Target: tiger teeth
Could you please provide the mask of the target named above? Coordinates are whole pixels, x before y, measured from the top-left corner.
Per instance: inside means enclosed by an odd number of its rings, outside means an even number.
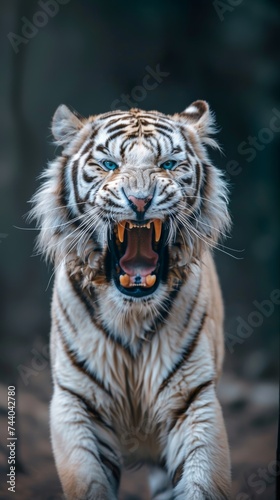
[[[151,222],[149,222],[146,224],[137,225],[139,224],[133,224],[133,222],[124,220],[117,224],[118,238],[121,243],[123,243],[124,239],[124,233],[126,225],[127,222],[128,224],[128,228],[131,229],[135,228],[140,229],[146,228],[149,229],[151,228]],[[159,219],[154,219],[156,220],[152,221],[154,223],[155,231],[155,237],[157,243],[161,237],[162,223]]]
[[[155,236],[155,240],[157,243],[160,239],[162,230],[162,221],[158,219],[154,219],[153,224],[154,222]]]
[[[135,283],[131,282],[131,278],[129,275],[125,274],[119,276],[119,280],[121,285],[126,288],[136,286],[144,286],[151,287],[155,284],[156,280],[156,275],[148,275],[144,278],[142,279],[142,283]]]
[[[148,287],[152,287],[155,284],[156,280],[156,276],[154,275],[147,275],[146,278],[146,284]]]
[[[118,223],[118,238],[121,243],[123,243],[124,239],[124,233],[125,229],[126,221],[120,221],[122,222]]]
[[[133,222],[128,221],[129,227],[129,229],[138,228],[136,229],[141,229],[146,228],[150,229],[150,224],[151,224],[150,222],[146,224],[142,224],[140,225],[131,223]]]
[[[126,274],[119,276],[120,284],[124,287],[128,287],[128,286],[130,283],[130,276]]]

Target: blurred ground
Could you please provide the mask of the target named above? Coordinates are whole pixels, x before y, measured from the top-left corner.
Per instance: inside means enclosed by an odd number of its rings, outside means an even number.
[[[266,500],[275,500],[275,477],[273,465],[275,460],[275,453],[277,432],[278,387],[273,383],[245,382],[232,375],[225,373],[219,387],[220,399],[222,403],[231,449],[233,486],[232,492],[234,500],[247,500],[251,499]],[[49,436],[48,409],[48,403],[51,393],[49,368],[47,368],[31,379],[27,388],[21,381],[17,388],[18,398],[16,427],[18,439],[17,446],[17,456],[19,461],[16,478],[16,494],[8,493],[4,477],[6,473],[7,453],[5,449],[1,448],[0,455],[0,469],[1,475],[0,498],[4,500],[62,500],[63,496],[57,476],[51,451]],[[144,469],[136,472],[128,472],[123,476],[120,500],[149,500],[149,496]],[[5,443],[7,416],[7,410],[2,404],[0,410],[2,443]],[[5,401],[7,391],[6,386],[0,385],[0,401]],[[260,474],[265,474],[265,478],[261,479]],[[242,493],[249,495],[237,497]]]

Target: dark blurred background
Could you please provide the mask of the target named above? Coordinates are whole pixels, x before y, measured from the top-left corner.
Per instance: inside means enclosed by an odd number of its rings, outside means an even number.
[[[57,500],[62,498],[49,443],[48,408],[51,386],[47,346],[50,326],[49,309],[53,279],[49,282],[52,270],[38,257],[32,257],[35,233],[23,217],[29,209],[28,201],[39,185],[38,177],[44,167],[56,154],[50,134],[50,120],[60,102],[71,106],[85,116],[105,112],[116,107],[128,108],[127,99],[136,107],[159,110],[165,113],[180,111],[197,98],[207,100],[214,111],[220,128],[219,139],[225,154],[212,153],[213,162],[227,175],[231,192],[232,234],[225,244],[233,249],[215,253],[225,301],[226,354],[223,378],[219,390],[229,436],[233,465],[233,499],[274,499],[275,478],[280,472],[275,463],[277,430],[278,390],[277,384],[278,362],[279,290],[277,251],[279,242],[277,200],[277,182],[280,176],[276,153],[280,135],[279,64],[280,9],[278,3],[267,0],[184,1],[144,0],[140,2],[73,0],[1,0],[1,124],[0,189],[1,219],[0,230],[1,334],[0,395],[1,443],[0,454],[1,498]],[[17,443],[16,495],[7,491],[7,385],[16,385],[17,405],[16,431]],[[149,498],[141,472],[124,476],[121,499]],[[148,82],[158,83],[150,91],[145,88],[145,74],[157,73]]]

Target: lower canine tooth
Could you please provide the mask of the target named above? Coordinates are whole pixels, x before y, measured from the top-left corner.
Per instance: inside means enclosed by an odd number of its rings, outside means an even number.
[[[160,240],[162,228],[162,221],[158,219],[154,219],[153,224],[154,222],[155,236],[155,241],[158,242]]]
[[[154,285],[156,281],[156,276],[154,275],[147,275],[146,278],[146,285],[150,287]]]
[[[127,287],[130,283],[130,276],[126,274],[119,276],[120,283],[122,286]]]

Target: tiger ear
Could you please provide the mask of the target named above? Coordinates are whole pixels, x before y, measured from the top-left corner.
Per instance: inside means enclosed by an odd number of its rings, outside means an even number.
[[[195,129],[202,143],[208,144],[208,145],[219,149],[217,142],[213,138],[209,137],[217,132],[214,115],[211,111],[207,102],[202,100],[197,100],[185,109],[180,115],[181,119],[188,125]]]
[[[52,133],[55,139],[58,144],[65,144],[69,143],[76,133],[82,128],[83,124],[79,117],[74,113],[65,105],[61,104],[57,109],[54,114],[52,121]]]

